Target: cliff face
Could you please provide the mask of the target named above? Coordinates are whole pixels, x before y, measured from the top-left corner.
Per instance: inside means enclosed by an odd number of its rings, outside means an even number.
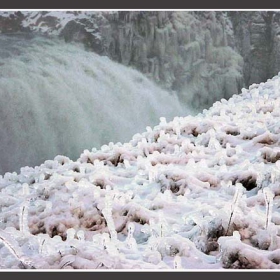
[[[125,65],[129,65],[138,69],[167,89],[177,91],[182,101],[187,103],[191,102],[195,107],[206,106],[223,97],[227,98],[236,93],[243,83],[243,76],[242,72],[243,62],[242,58],[234,49],[234,40],[229,21],[223,13],[206,12],[202,13],[184,12],[121,12],[123,13],[105,15],[109,24],[102,27],[101,32],[105,54]]]
[[[19,31],[30,32],[36,32],[63,37],[67,41],[76,41],[81,42],[89,49],[102,55],[107,55],[112,59],[128,66],[134,67],[155,81],[164,88],[176,91],[183,102],[192,103],[193,106],[203,108],[222,98],[227,98],[238,93],[241,87],[264,81],[279,72],[280,66],[280,26],[280,15],[276,12],[221,12],[205,11],[201,12],[181,11],[121,11],[113,12],[0,12],[0,28],[3,33]]]
[[[279,59],[280,55],[279,48],[279,39],[278,32],[280,35],[279,22],[279,13],[271,12],[232,12],[228,14],[232,21],[235,37],[235,43],[239,53],[240,53],[244,60],[244,80],[246,85],[262,81],[264,81],[278,72],[280,68]]]

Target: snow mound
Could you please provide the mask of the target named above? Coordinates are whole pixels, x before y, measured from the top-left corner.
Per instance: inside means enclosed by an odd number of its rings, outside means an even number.
[[[256,84],[227,100],[218,101],[211,108],[196,116],[177,117],[169,123],[162,117],[159,125],[133,137],[130,142],[104,145],[99,149],[85,150],[76,162],[64,156],[58,156],[34,168],[23,167],[20,173],[6,173],[0,180],[1,201],[0,262],[1,268],[72,269],[223,269],[233,268],[280,269],[280,211],[280,158],[279,154],[280,128],[280,95],[279,90],[280,74],[265,83]]]

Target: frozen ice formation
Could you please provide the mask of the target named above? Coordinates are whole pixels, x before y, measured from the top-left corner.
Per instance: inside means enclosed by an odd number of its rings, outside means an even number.
[[[176,117],[170,123],[163,117],[155,128],[148,127],[146,132],[134,135],[131,141],[123,144],[110,142],[99,149],[85,150],[76,162],[60,155],[34,168],[25,167],[18,173],[8,173],[0,177],[0,256],[2,269],[34,268],[39,269],[148,269],[166,270],[250,268],[257,269],[280,269],[280,255],[280,158],[279,153],[280,131],[280,99],[279,88],[280,74],[265,83],[254,84],[228,100],[223,99],[196,116]]]

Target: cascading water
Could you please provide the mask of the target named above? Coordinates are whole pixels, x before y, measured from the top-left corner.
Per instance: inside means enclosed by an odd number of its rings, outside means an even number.
[[[8,36],[0,35],[0,169],[0,174],[7,172],[19,171],[20,167],[37,165],[60,154],[76,159],[84,149],[90,149],[111,142],[128,141],[134,133],[143,131],[146,126],[152,126],[157,124],[161,115],[170,119],[176,116],[184,116],[190,113],[189,109],[182,109],[176,96],[168,93],[160,89],[139,72],[111,61],[106,57],[102,57],[85,50],[79,45],[67,44],[56,39],[49,39],[40,37],[30,38],[19,36]]]

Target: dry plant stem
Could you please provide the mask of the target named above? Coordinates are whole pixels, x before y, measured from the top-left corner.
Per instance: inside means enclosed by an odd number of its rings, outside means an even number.
[[[0,240],[14,256],[21,264],[25,269],[32,268],[34,269],[36,267],[32,264],[28,265],[24,260],[24,257],[20,255],[19,255],[17,251],[7,239],[1,231],[0,234]]]
[[[224,235],[228,235],[229,228],[230,226],[233,215],[233,211],[232,210],[230,217],[227,228],[226,234]]]
[[[238,185],[235,193],[231,207],[231,212],[229,222],[227,228],[226,234],[224,235],[228,235],[228,233],[230,226],[234,211],[237,205],[242,193],[242,186],[240,185]]]

